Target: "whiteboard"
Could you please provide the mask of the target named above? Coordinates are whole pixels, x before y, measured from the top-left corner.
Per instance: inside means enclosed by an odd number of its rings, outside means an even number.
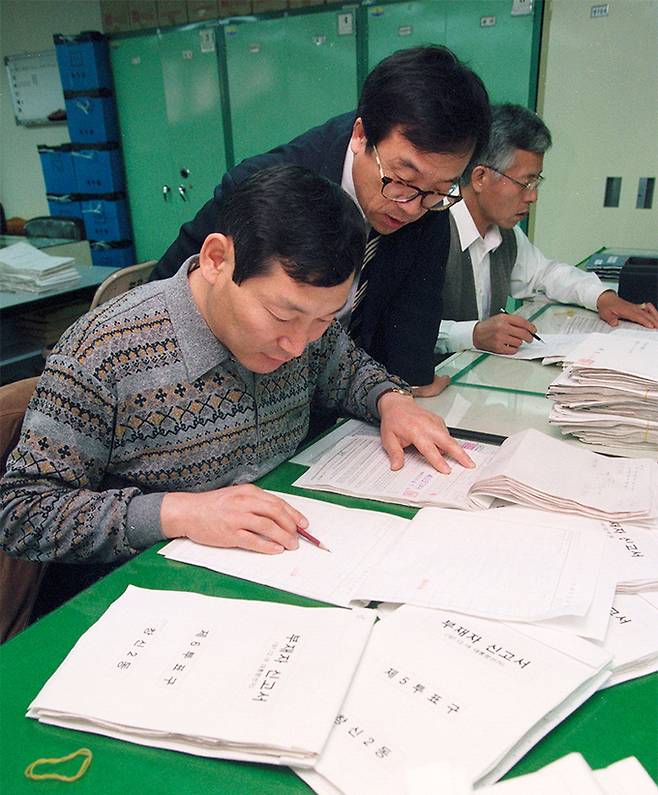
[[[29,126],[55,123],[48,120],[48,115],[58,110],[66,110],[55,50],[47,51],[8,56],[5,59],[9,85],[17,124]]]

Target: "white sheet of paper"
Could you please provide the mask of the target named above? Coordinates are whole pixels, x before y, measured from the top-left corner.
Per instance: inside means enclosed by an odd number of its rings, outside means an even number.
[[[53,256],[26,242],[18,242],[7,247],[0,249],[0,272],[30,274],[35,276],[48,274],[61,269],[65,265],[74,261],[71,256]]]
[[[481,351],[490,355],[513,360],[532,360],[547,357],[560,357],[568,353],[586,335],[572,335],[564,333],[547,333],[541,332],[541,341],[533,339],[530,343],[522,342],[519,348],[513,353],[505,354],[488,351]]]
[[[617,594],[611,610],[611,618],[608,631],[603,642],[603,647],[613,655],[612,666],[612,676],[603,686],[611,686],[658,670],[658,607],[644,598],[643,594]]]
[[[594,777],[605,795],[657,795],[658,787],[638,760],[634,757],[628,757],[605,768],[594,771]]]
[[[321,750],[370,634],[375,616],[368,611],[349,611],[332,608],[306,608],[275,603],[216,598],[188,592],[148,590],[131,586],[79,640],[30,706],[27,715],[45,722],[118,737],[145,745],[169,748],[212,757],[309,765]]]
[[[516,621],[534,621],[564,615],[584,616],[590,608],[597,585],[607,539],[598,521],[526,509],[496,510],[475,513],[439,508],[422,508],[411,521],[383,513],[347,508],[298,496],[279,494],[310,519],[310,531],[333,551],[328,553],[300,540],[300,548],[271,557],[241,550],[204,547],[187,540],[175,540],[160,551],[167,558],[197,565],[343,606],[357,600],[374,600],[422,605]]]
[[[475,502],[469,498],[469,490],[477,480],[480,470],[499,451],[496,446],[479,442],[460,442],[477,467],[468,469],[448,459],[452,469],[448,475],[441,474],[430,465],[422,455],[412,449],[406,449],[404,465],[401,470],[391,471],[388,457],[378,437],[352,435],[340,440],[295,481],[294,485],[300,488],[319,490],[358,496],[406,505],[440,505],[465,509],[489,507],[493,500],[486,498]]]
[[[456,767],[474,783],[489,783],[502,775],[520,756],[519,748],[535,742],[578,705],[605,679],[608,656],[588,643],[565,635],[557,639],[564,646],[550,647],[514,627],[501,623],[453,615],[443,611],[415,609],[406,605],[376,625],[356,676],[315,770],[345,795],[399,795],[404,792],[409,770],[444,759]]]

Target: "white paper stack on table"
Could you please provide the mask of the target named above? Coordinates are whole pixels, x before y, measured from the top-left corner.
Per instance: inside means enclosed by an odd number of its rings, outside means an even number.
[[[588,336],[570,352],[564,362],[565,371],[548,386],[547,396],[555,402],[549,416],[549,422],[558,426],[564,434],[570,433],[586,443],[635,449],[658,457],[658,331],[643,336],[594,333]]]
[[[606,551],[611,544],[606,532],[606,522],[522,508],[513,508],[471,513],[439,508],[424,508],[411,520],[377,512],[348,508],[283,493],[279,495],[309,518],[311,531],[332,550],[331,554],[301,540],[299,549],[274,556],[257,555],[246,550],[210,548],[179,538],[160,550],[169,559],[197,565],[320,600],[346,606],[360,600],[413,604],[514,621],[571,620],[580,629],[581,623],[603,624],[603,636],[614,596],[614,575],[606,565]]]
[[[477,791],[483,795],[574,795],[657,795],[658,788],[636,757],[629,757],[602,769],[592,770],[580,753],[573,753],[565,756],[533,773],[509,779]],[[442,792],[442,795],[469,795],[463,792]]]
[[[215,598],[187,592],[147,590],[131,586],[79,640],[28,708],[27,716],[45,723],[102,734],[135,743],[216,758],[309,766],[316,760],[325,743],[370,634],[375,616],[369,611],[302,607],[273,603]]]
[[[376,625],[329,739],[313,771],[299,771],[299,775],[319,793],[326,781],[344,795],[399,795],[406,792],[409,771],[445,758],[466,776],[470,784],[478,786],[496,781],[545,734],[585,701],[607,677],[610,654],[576,637],[556,633],[536,639],[534,629],[405,605]]]
[[[528,429],[511,436],[499,447],[472,442],[463,445],[479,466],[468,470],[453,462],[450,476],[441,475],[417,454],[406,450],[404,467],[396,472],[391,471],[386,453],[376,437],[347,436],[320,457],[293,485],[303,488],[330,491],[409,505],[438,505],[475,510],[490,506],[495,498],[511,503],[617,521],[645,521],[658,516],[658,463],[650,460],[613,459],[569,445],[533,429]]]
[[[50,255],[26,242],[20,242],[4,248],[0,249],[0,290],[16,292],[17,291],[42,292],[71,285],[80,279],[80,275],[75,268],[71,267],[72,257]]]

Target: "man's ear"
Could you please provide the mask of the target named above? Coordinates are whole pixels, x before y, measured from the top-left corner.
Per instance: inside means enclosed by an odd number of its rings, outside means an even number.
[[[476,165],[471,172],[470,183],[473,189],[476,193],[480,193],[485,185],[488,175],[488,169],[482,165]]]
[[[204,240],[199,257],[199,268],[208,282],[213,283],[221,276],[232,278],[234,267],[234,248],[232,238],[220,233],[211,233]]]
[[[354,123],[350,143],[350,147],[355,155],[356,154],[366,150],[367,140],[363,123],[361,117],[357,117]]]

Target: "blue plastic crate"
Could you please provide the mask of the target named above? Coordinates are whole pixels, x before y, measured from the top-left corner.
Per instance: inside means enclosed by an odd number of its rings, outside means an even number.
[[[94,241],[90,241],[91,256],[93,265],[103,266],[126,267],[135,264],[135,253],[133,241],[129,240],[115,241]]]
[[[70,217],[83,218],[81,197],[76,194],[46,194],[50,215],[57,217]]]
[[[112,88],[113,84],[108,42],[100,32],[84,32],[74,36],[58,34],[54,35],[55,48],[63,91],[73,91],[106,88]]]
[[[85,226],[86,235],[89,240],[100,241],[114,241],[127,239],[132,235],[127,202],[124,194],[106,194],[87,198],[82,203],[82,216]]]
[[[71,158],[75,174],[76,188],[79,193],[96,194],[116,193],[125,190],[125,182],[122,157],[118,144],[114,143],[104,143],[100,144],[74,144],[71,148]]]
[[[97,91],[81,92],[64,92],[69,135],[73,143],[92,143],[111,142],[119,140],[119,129],[114,97],[111,91],[103,88]]]
[[[64,144],[59,146],[37,145],[47,193],[56,194],[68,194],[77,192],[76,176],[71,155],[71,144]]]

